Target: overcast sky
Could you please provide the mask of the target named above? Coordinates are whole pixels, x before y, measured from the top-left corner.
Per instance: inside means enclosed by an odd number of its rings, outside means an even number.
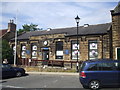
[[[17,14],[17,25],[18,23],[17,29],[23,28],[22,27],[22,25],[27,24],[32,24],[30,23],[37,24],[38,26],[38,28],[44,28],[42,29],[53,28],[60,28],[71,27],[75,27],[76,25],[75,19],[74,19],[77,15],[81,18],[80,21],[79,25],[81,26],[85,24],[98,24],[107,23],[111,22],[111,15],[110,10],[113,10],[116,6],[119,3],[117,2],[75,2],[71,1],[73,2],[2,2],[2,11],[0,11],[1,14],[2,12],[2,19],[0,20],[1,26],[0,24],[0,29],[7,29],[7,26],[10,19],[14,19],[14,21]]]

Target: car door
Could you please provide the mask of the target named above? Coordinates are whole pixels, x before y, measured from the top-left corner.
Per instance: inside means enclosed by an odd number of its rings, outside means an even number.
[[[4,64],[2,67],[2,76],[5,77],[10,77],[15,76],[15,71],[14,70],[10,65]]]
[[[120,61],[116,61],[116,59],[114,63],[115,67],[115,72],[116,78],[115,76],[116,80],[115,85],[120,86]]]
[[[98,64],[99,71],[100,69],[99,73],[101,76],[100,75],[101,79],[101,84],[106,85],[116,85],[118,80],[118,71],[116,71],[114,67],[114,63],[112,62],[103,62],[101,63]]]

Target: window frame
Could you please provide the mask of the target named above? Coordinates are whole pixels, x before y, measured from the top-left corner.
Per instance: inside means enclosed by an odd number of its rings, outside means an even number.
[[[79,41],[78,39],[78,51],[77,51],[77,47],[76,49],[72,47],[74,46],[73,45],[77,44],[77,40],[71,40],[71,59],[73,60],[77,60],[77,53],[76,55],[74,55],[72,54],[76,52],[75,51],[78,52],[78,58],[79,59],[80,59],[79,55],[80,57],[80,51],[79,46],[80,48]],[[72,58],[75,57],[76,57],[76,58]]]
[[[55,59],[63,59],[63,54],[64,56],[63,49],[63,41],[56,41],[56,42],[55,46],[56,44],[55,51]],[[58,46],[59,45],[61,46]],[[59,47],[60,47],[60,48],[59,49]]]

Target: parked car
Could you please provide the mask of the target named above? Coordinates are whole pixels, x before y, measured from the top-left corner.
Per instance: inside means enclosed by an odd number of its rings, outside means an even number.
[[[87,88],[96,89],[100,88],[104,86],[120,86],[120,60],[104,59],[101,59],[97,60],[90,60],[84,61],[81,65],[79,73],[79,79],[84,88]]]
[[[6,64],[0,64],[0,67],[2,67],[2,78],[12,77],[16,77],[14,76],[19,77],[21,77],[19,76],[25,75],[25,70],[23,68],[15,67],[10,66],[12,65]]]

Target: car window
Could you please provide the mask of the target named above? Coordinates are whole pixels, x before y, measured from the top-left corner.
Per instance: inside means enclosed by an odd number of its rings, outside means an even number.
[[[99,70],[107,71],[116,70],[115,65],[115,63],[111,63],[113,62],[109,63],[98,63],[97,66]]]
[[[87,70],[88,71],[96,71],[97,69],[97,64],[91,64]]]
[[[82,63],[80,66],[80,70],[81,72],[84,68],[86,64],[87,63]]]
[[[2,69],[9,69],[13,68],[9,65],[6,64],[2,65]]]

